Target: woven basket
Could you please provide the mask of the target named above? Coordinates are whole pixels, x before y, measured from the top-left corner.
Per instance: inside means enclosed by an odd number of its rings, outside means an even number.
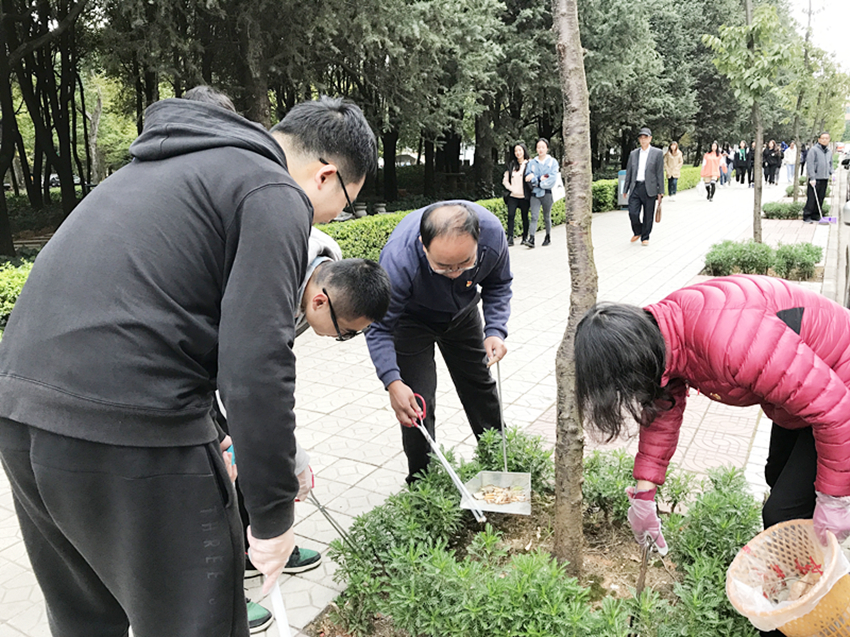
[[[817,541],[811,520],[794,520],[775,525],[756,536],[742,549],[731,564],[727,574],[727,594],[733,606],[756,625],[772,622],[788,637],[850,637],[850,575],[846,574],[846,564],[834,535],[829,536],[830,546],[825,548]],[[764,601],[740,596],[740,589],[733,585],[734,581],[753,587],[762,587],[768,591],[783,586],[783,579],[799,576],[812,566],[823,571],[820,579],[799,599],[783,603],[774,610],[765,610]]]

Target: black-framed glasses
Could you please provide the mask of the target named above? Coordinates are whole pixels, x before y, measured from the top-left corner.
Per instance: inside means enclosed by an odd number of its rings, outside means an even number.
[[[328,301],[328,306],[332,322],[337,333],[336,341],[344,342],[352,339],[363,332],[363,330],[358,331],[348,330],[344,332],[341,331],[338,322],[331,300],[326,289],[322,287],[322,291]]]
[[[336,174],[344,194],[350,214],[354,214],[354,209],[352,201],[348,193],[343,179],[341,175],[339,170],[337,168]],[[324,165],[331,165],[329,162],[319,157],[319,161]]]

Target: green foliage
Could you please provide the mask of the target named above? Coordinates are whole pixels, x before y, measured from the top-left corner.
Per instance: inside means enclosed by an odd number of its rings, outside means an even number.
[[[606,520],[626,523],[629,503],[624,490],[635,483],[632,474],[634,458],[623,449],[611,452],[594,451],[584,459],[584,480],[582,486],[582,494],[585,506],[588,510],[601,512]]]
[[[800,218],[805,202],[799,201],[797,202],[775,202],[765,203],[762,207],[765,218],[772,219],[796,219]]]
[[[739,469],[715,469],[701,485],[702,492],[693,498],[694,477],[670,470],[658,500],[692,501],[686,515],[672,514],[663,521],[665,533],[682,572],[682,581],[675,585],[676,602],[671,603],[649,588],[637,599],[622,600],[605,596],[599,605],[592,605],[590,592],[567,574],[547,553],[512,554],[499,531],[489,524],[470,537],[463,526],[456,491],[442,470],[432,470],[408,490],[389,498],[385,504],[357,518],[350,531],[353,547],[336,540],[331,544],[330,557],[340,564],[336,577],[347,582],[347,588],[338,601],[338,618],[357,634],[369,634],[375,615],[390,616],[395,630],[403,634],[442,637],[490,637],[494,635],[554,635],[626,637],[637,633],[645,637],[700,637],[711,634],[751,637],[756,635],[749,622],[734,611],[724,594],[725,571],[735,554],[760,529],[759,509]],[[609,511],[613,523],[625,523],[628,503],[624,491],[631,483],[632,460],[624,451],[594,452],[586,459],[583,491],[587,508]],[[499,439],[490,432],[473,462],[457,467],[463,478],[484,466],[497,469],[502,466]],[[509,469],[521,469],[544,459],[538,441],[522,440],[518,431],[520,452],[509,460]],[[458,543],[468,536],[466,547]]]
[[[683,166],[679,179],[677,183],[677,190],[682,191],[696,187],[700,182],[700,173],[701,167],[687,166]]]
[[[618,179],[595,180],[592,185],[592,212],[599,212],[613,210],[617,209],[618,205],[617,199],[618,189]]]
[[[544,448],[544,442],[541,437],[530,435],[516,427],[507,427],[507,438],[506,443],[508,472],[526,472],[531,474],[533,492],[539,493],[551,493],[554,488],[554,477],[553,450]],[[498,471],[504,470],[504,465],[501,433],[494,429],[487,429],[479,439],[472,465],[478,464],[477,470]]]
[[[713,61],[718,70],[727,77],[739,102],[746,107],[760,101],[776,88],[776,78],[778,71],[788,64],[797,51],[795,47],[787,46],[787,35],[774,6],[766,3],[756,6],[751,25],[719,27],[719,36],[703,35],[703,42],[714,51],[715,57]]]
[[[782,278],[794,278],[805,281],[813,276],[815,265],[822,259],[822,248],[808,243],[781,245],[775,250],[765,244],[759,244],[750,240],[742,243],[728,240],[712,246],[705,258],[705,273],[714,276],[726,276],[737,272],[753,274],[768,274],[768,268],[772,269],[774,274]]]
[[[15,303],[32,268],[32,262],[25,262],[17,264],[7,262],[0,265],[0,329],[4,329],[6,325]]]
[[[664,525],[668,531],[667,540],[675,554],[674,560],[686,564],[695,564],[702,555],[711,556],[727,567],[740,548],[759,532],[761,523],[759,505],[749,492],[742,470],[735,468],[724,468],[710,471],[708,480],[703,481],[701,495],[689,506],[687,514],[679,524]]]
[[[396,226],[410,211],[403,211],[391,214],[370,216],[341,223],[333,223],[322,226],[322,230],[338,242],[345,258],[363,258],[377,261],[383,248]]]
[[[776,250],[773,268],[777,276],[788,279],[807,280],[814,275],[815,265],[821,261],[823,254],[822,247],[808,243],[784,245],[780,244]]]

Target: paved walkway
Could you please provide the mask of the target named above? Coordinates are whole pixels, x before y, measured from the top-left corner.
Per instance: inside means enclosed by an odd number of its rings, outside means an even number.
[[[355,516],[374,507],[403,487],[406,467],[398,429],[385,392],[375,375],[363,338],[343,343],[308,333],[298,339],[295,349],[298,357],[297,404],[299,441],[311,451],[316,480],[315,494],[343,527],[349,526]],[[625,210],[594,215],[593,230],[600,299],[646,305],[695,280],[703,266],[704,253],[717,241],[751,237],[752,190],[735,185],[719,189],[714,202],[706,202],[702,188],[681,192],[675,202],[665,201],[662,222],[655,227],[649,247],[629,243],[631,230]],[[554,440],[555,354],[567,323],[570,287],[564,226],[554,229],[552,246],[530,250],[518,245],[511,250],[514,285],[508,355],[501,365],[506,423],[525,427]],[[675,463],[698,473],[729,462],[745,467],[754,488],[758,489],[767,443],[759,408],[728,408],[698,396],[691,398]],[[42,598],[27,561],[5,475],[0,476],[0,637],[40,637],[49,635]],[[319,569],[296,576],[283,576],[281,588],[295,636],[342,590],[332,579],[335,565],[326,558]],[[439,385],[436,408],[439,442],[455,447],[464,458],[472,456],[473,438],[445,368],[438,359]],[[314,506],[298,503],[296,531],[299,545],[324,551],[336,534]],[[766,242],[811,240],[825,245],[830,227],[788,222],[764,222]],[[765,200],[779,199],[785,186],[766,189]],[[251,598],[259,601],[259,581],[249,588]],[[278,637],[275,625],[264,634]]]

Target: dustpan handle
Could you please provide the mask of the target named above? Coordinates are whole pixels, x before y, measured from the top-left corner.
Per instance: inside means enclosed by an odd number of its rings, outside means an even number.
[[[502,393],[502,389],[500,369],[499,361],[496,362],[497,379],[498,383],[497,392],[499,401],[500,417],[500,428],[502,436],[502,444],[504,467],[505,474],[508,472],[506,445],[506,433],[504,417]]]

